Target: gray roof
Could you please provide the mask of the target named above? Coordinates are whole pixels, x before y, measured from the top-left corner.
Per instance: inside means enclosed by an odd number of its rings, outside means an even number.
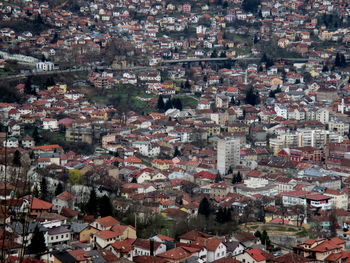
[[[68,229],[67,228],[62,226],[59,226],[57,227],[52,228],[47,231],[49,235],[54,235],[66,233],[70,233],[72,231]]]
[[[23,234],[25,230],[25,234],[28,234],[33,233],[36,227],[37,226],[38,226],[40,231],[44,231],[48,230],[39,223],[37,222],[29,222],[29,224],[24,225],[24,230],[23,228],[23,224],[19,222],[12,222],[10,223],[9,224],[9,228],[10,226],[12,230],[13,228],[14,233],[18,234],[19,235],[23,235]]]
[[[70,227],[71,231],[74,233],[79,233],[83,230],[89,226],[89,225],[85,223],[86,224],[82,223],[72,223]]]
[[[90,250],[92,251],[87,251],[87,252],[91,257],[93,263],[107,263],[107,262],[98,251],[94,250]]]
[[[52,251],[51,253],[59,260],[62,262],[67,263],[75,263],[76,261],[77,260],[66,251]]]
[[[240,244],[240,242],[236,241],[233,241],[229,242],[224,242],[223,244],[227,247],[227,251],[231,252],[235,250]]]

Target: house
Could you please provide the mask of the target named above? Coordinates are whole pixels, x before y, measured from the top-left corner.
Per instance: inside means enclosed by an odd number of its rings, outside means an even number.
[[[152,240],[137,238],[133,244],[133,254],[134,256],[138,256],[149,255],[147,256],[153,255],[157,255],[165,252],[166,250],[166,245],[162,243],[156,242]]]
[[[226,256],[226,252],[227,248],[226,247],[219,239],[215,238],[204,238],[198,237],[192,244],[205,247],[207,250],[207,262],[212,262],[221,258],[227,257]]]
[[[75,203],[76,197],[67,191],[64,191],[64,192],[58,195],[54,198],[52,202],[53,204],[53,209],[58,211],[60,214],[63,207],[73,209],[75,208]]]
[[[111,216],[108,216],[100,218],[97,219],[92,223],[91,224],[92,227],[101,231],[104,230],[110,230],[113,226],[118,225],[120,225],[120,222]]]
[[[302,256],[306,258],[313,259],[317,261],[323,261],[327,259],[330,255],[340,253],[344,248],[345,241],[342,240],[336,237],[335,238],[329,239],[321,238],[309,240],[307,240],[303,243],[293,247],[294,252],[297,254]]]
[[[331,209],[331,204],[330,199],[332,199],[332,197],[317,193],[307,192],[308,191],[296,190],[298,191],[283,192],[279,194],[282,198],[283,205],[287,206],[298,205],[309,206],[309,207],[318,209],[327,210]]]
[[[166,260],[166,262],[173,263],[187,262],[186,261],[186,260],[192,257],[192,253],[188,250],[182,247],[176,247],[158,255],[156,256]]]
[[[58,129],[59,128],[57,119],[51,118],[44,118],[43,121],[43,128],[44,130],[57,131]]]
[[[125,258],[131,261],[133,261],[133,247],[132,245],[135,240],[136,239],[126,239],[128,240],[117,241],[107,246],[106,249],[110,251],[119,258]]]
[[[286,254],[278,257],[274,259],[274,262],[279,263],[310,263],[315,261],[312,259],[305,258],[302,256],[291,252],[291,253]]]
[[[59,226],[57,227],[49,228],[45,235],[45,238],[46,244],[48,247],[52,247],[56,245],[63,244],[68,244],[68,243],[71,239],[72,231],[67,228],[63,226]]]
[[[35,146],[35,142],[33,138],[31,137],[23,137],[21,141],[22,147],[25,148],[31,148]]]
[[[229,241],[231,242],[226,242],[222,243],[226,246],[226,251],[227,257],[233,257],[238,255],[242,253],[243,253],[246,248],[241,242],[235,241]]]
[[[95,245],[96,245],[101,248],[106,248],[108,245],[113,243],[118,240],[120,234],[116,232],[109,230],[103,230],[93,234],[92,239],[93,241],[91,242]]]
[[[193,230],[179,236],[179,239],[180,243],[185,243],[190,244],[194,242],[199,238],[207,238],[212,237],[211,235],[195,230]]]
[[[257,248],[252,248],[254,249],[249,249],[245,251],[241,254],[235,257],[238,261],[248,263],[266,263],[273,259],[273,256],[269,253],[261,249]]]
[[[348,208],[348,202],[349,200],[348,195],[338,190],[327,188],[324,192],[323,194],[327,196],[331,197],[331,198],[330,202],[332,207],[334,207],[338,209],[342,209],[347,210]]]
[[[29,197],[30,206],[29,204],[29,206],[31,210],[31,215],[37,215],[37,216],[41,214],[42,213],[51,211],[53,204],[42,200],[34,197]]]
[[[95,233],[99,231],[95,228],[90,226],[87,224],[86,223],[86,227],[77,229],[75,228],[73,223],[71,230],[72,228],[73,234],[74,234],[78,235],[77,240],[78,240],[83,243],[90,242],[91,238]]]
[[[102,248],[104,248],[113,243],[117,241],[119,241],[127,239],[136,239],[136,229],[131,226],[119,225],[115,225],[109,230],[103,230],[99,232],[94,233],[93,238],[93,243],[97,245]]]
[[[3,141],[3,146],[9,148],[18,148],[19,146],[19,141],[18,139],[14,137],[12,137],[8,138],[9,139]]]

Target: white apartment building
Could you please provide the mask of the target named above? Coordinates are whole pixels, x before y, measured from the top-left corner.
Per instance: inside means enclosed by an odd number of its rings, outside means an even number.
[[[274,154],[277,154],[280,149],[291,147],[299,147],[310,146],[318,148],[322,147],[329,142],[339,143],[343,141],[344,137],[340,134],[336,132],[325,130],[298,129],[297,131],[292,133],[280,134],[275,138],[270,139],[269,141],[271,149],[273,149]]]
[[[55,68],[54,63],[50,62],[40,62],[36,63],[36,69],[39,71],[53,71]]]
[[[230,167],[232,167],[239,164],[240,160],[240,140],[238,139],[230,138],[226,138],[218,141],[217,152],[217,170],[218,168],[220,174],[223,175],[227,173]]]

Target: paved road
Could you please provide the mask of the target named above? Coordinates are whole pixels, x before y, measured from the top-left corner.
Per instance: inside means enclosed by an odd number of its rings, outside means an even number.
[[[256,61],[261,59],[262,58],[254,57],[239,57],[237,58],[189,58],[174,60],[162,60],[161,59],[160,64],[178,63],[197,62],[201,62],[220,61],[230,61],[228,60],[237,61]],[[306,62],[309,60],[306,58],[280,58],[291,62]]]
[[[75,72],[90,71],[95,69],[102,70],[107,69],[115,71],[119,71],[119,70],[123,71],[128,70],[135,70],[148,69],[151,67],[141,66],[137,66],[129,67],[118,69],[112,69],[111,67],[107,66],[98,66],[96,67],[86,67],[74,68],[62,70],[58,70],[39,72],[29,72],[13,75],[4,76],[0,76],[0,81],[8,80],[23,79],[32,76],[49,75],[65,73],[71,72]]]

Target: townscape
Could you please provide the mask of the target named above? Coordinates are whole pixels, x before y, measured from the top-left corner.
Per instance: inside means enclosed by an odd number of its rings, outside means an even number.
[[[0,7],[0,262],[13,263],[126,263],[193,263],[303,263],[309,262],[350,263],[350,4],[348,0],[209,0],[205,1],[141,0],[2,0]]]

